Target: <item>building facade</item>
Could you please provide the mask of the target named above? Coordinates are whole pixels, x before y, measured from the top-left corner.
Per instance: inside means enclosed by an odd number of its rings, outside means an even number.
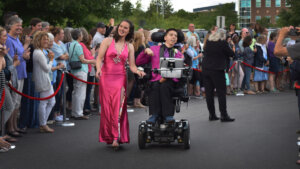
[[[265,17],[269,19],[272,24],[275,24],[281,9],[287,9],[290,7],[286,2],[286,0],[238,0],[236,3],[238,12],[240,17],[239,21],[239,25],[241,28],[244,27],[249,27],[251,23],[255,23]]]

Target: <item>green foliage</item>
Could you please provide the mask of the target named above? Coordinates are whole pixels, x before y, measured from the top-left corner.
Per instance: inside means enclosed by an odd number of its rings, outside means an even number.
[[[287,26],[292,25],[296,26],[300,25],[300,1],[298,0],[287,0],[287,3],[291,6],[289,10],[281,10],[280,14],[279,15],[278,25],[281,26]]]
[[[0,15],[8,11],[16,11],[24,21],[24,25],[27,26],[31,18],[38,17],[49,22],[53,25],[80,27],[83,26],[89,29],[95,26],[97,22],[101,21],[105,23],[108,23],[109,18],[115,18],[116,25],[120,21],[126,18],[131,20],[135,25],[136,30],[141,27],[146,29],[161,28],[165,29],[173,27],[182,29],[187,28],[189,23],[194,23],[197,28],[202,28],[209,29],[216,24],[216,16],[226,16],[226,25],[237,22],[237,16],[234,10],[234,3],[224,5],[211,12],[206,12],[194,13],[188,12],[182,9],[174,12],[171,2],[171,0],[151,0],[147,11],[142,10],[141,0],[136,1],[135,7],[129,0],[120,1],[122,0],[38,0],[8,0],[6,1],[0,1]],[[163,6],[165,10],[161,10]]]
[[[260,19],[262,20],[258,20],[257,23],[261,25],[262,27],[267,28],[272,27],[272,25],[270,19],[271,18],[264,17],[262,18]]]

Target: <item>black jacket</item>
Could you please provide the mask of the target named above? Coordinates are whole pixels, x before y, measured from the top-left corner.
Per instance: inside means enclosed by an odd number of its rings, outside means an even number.
[[[257,67],[263,67],[264,65],[267,61],[264,57],[263,55],[263,51],[261,47],[256,45],[257,52],[255,53],[254,58],[254,66]]]
[[[234,52],[230,48],[227,42],[226,41],[222,41],[218,40],[220,41],[208,41],[206,42],[206,46],[204,50],[205,51],[204,55],[205,55],[203,59],[202,66],[203,69],[212,70],[225,70],[229,59],[229,57],[233,57],[234,56]]]

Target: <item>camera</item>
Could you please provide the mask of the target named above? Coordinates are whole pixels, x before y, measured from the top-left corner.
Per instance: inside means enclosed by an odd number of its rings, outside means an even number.
[[[295,29],[290,29],[289,34],[287,35],[292,36],[299,36],[300,34],[298,31],[300,31],[298,29],[294,28]]]

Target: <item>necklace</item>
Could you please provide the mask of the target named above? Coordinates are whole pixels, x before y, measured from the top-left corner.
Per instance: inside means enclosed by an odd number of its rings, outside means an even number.
[[[113,58],[113,60],[115,63],[116,64],[120,63],[121,61],[120,56],[122,53],[124,49],[125,45],[125,43],[124,43],[120,53],[118,51],[115,44],[114,45],[116,52],[117,52],[117,56]]]

